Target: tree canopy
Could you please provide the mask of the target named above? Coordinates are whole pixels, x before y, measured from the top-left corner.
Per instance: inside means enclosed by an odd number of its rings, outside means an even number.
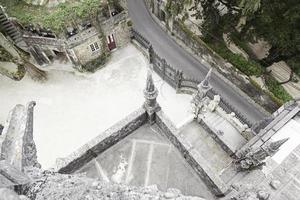
[[[293,60],[293,64],[292,68],[300,68],[299,64],[300,64],[299,56],[300,50],[300,0],[263,0],[265,1],[258,0],[195,0],[192,8],[195,12],[194,17],[205,20],[201,26],[205,39],[221,39],[223,33],[230,33],[235,32],[244,41],[249,41],[262,38],[268,42],[271,46],[268,57],[264,59],[262,63],[269,65],[280,60],[288,61]],[[237,31],[237,26],[243,16],[247,20],[241,27],[241,32]]]

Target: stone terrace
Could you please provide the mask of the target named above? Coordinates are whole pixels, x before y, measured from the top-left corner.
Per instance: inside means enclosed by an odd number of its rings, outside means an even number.
[[[111,182],[123,183],[135,186],[144,186],[157,185],[159,190],[165,191],[169,188],[176,188],[186,195],[194,195],[206,198],[207,199],[215,199],[205,184],[198,176],[188,163],[184,159],[180,153],[162,134],[162,132],[159,127],[155,124],[152,126],[145,124],[121,141],[104,152],[88,163],[76,172],[86,172],[88,177],[95,178],[99,178],[104,181]]]

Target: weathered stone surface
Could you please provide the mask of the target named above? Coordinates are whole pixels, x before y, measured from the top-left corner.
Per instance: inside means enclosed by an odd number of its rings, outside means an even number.
[[[37,160],[36,149],[33,139],[33,109],[35,105],[35,102],[30,102],[26,107],[22,105],[17,105],[10,113],[3,132],[3,137],[4,137],[1,148],[1,159],[5,160],[9,163],[14,166],[19,170],[22,171],[24,167],[31,166],[38,166]]]
[[[3,187],[8,187],[17,185],[21,185],[26,184],[30,182],[30,178],[13,166],[8,163],[4,160],[3,160],[1,161],[0,162],[0,188]]]
[[[84,174],[64,175],[57,173],[49,171],[44,171],[34,168],[30,168],[27,172],[36,182],[28,185],[24,190],[24,194],[31,199],[40,200],[67,199],[78,200],[87,199],[87,200],[110,199],[135,200],[146,199],[157,199],[196,200],[204,200],[204,199],[195,197],[191,197],[183,196],[180,191],[175,190],[171,189],[168,192],[164,193],[157,190],[157,187],[153,186],[145,187],[134,187],[98,181],[94,179],[87,178]]]
[[[19,196],[13,191],[9,189],[5,188],[0,188],[0,200],[20,200]]]
[[[4,127],[1,123],[0,125],[0,135],[1,135],[4,128]]]
[[[64,173],[73,173],[86,163],[91,160],[96,156],[110,147],[122,139],[130,134],[139,127],[146,123],[147,117],[146,112],[144,108],[140,108],[107,130],[89,142],[67,157],[65,158],[57,159],[56,167],[59,172]]]

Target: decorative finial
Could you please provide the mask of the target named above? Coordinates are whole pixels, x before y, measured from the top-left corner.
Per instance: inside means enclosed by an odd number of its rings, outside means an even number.
[[[151,65],[149,71],[148,69],[147,78],[146,87],[144,90],[144,94],[145,100],[144,107],[148,114],[150,123],[153,124],[155,121],[155,111],[156,113],[159,109],[160,111],[160,107],[157,103],[156,99],[158,95],[158,92],[155,86],[153,81],[152,74]]]
[[[270,143],[269,148],[270,151],[275,153],[276,152],[278,151],[281,146],[289,140],[289,138],[284,138],[286,139],[283,139]]]
[[[145,91],[151,93],[155,91],[156,89],[154,85],[152,75],[152,71],[149,69],[147,73],[147,78],[146,87]]]
[[[210,69],[207,74],[203,81],[201,82],[201,86],[204,87],[209,87],[210,80],[212,71],[212,69]]]

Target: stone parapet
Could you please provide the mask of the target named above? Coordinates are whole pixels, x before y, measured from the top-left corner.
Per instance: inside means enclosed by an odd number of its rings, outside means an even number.
[[[110,128],[105,131],[95,138],[90,141],[86,144],[81,147],[76,151],[67,157],[66,158],[58,159],[56,168],[59,173],[64,173],[68,174],[76,171],[86,163],[91,160],[98,155],[130,134],[135,130],[147,122],[147,115],[146,111],[142,108],[140,108]]]

